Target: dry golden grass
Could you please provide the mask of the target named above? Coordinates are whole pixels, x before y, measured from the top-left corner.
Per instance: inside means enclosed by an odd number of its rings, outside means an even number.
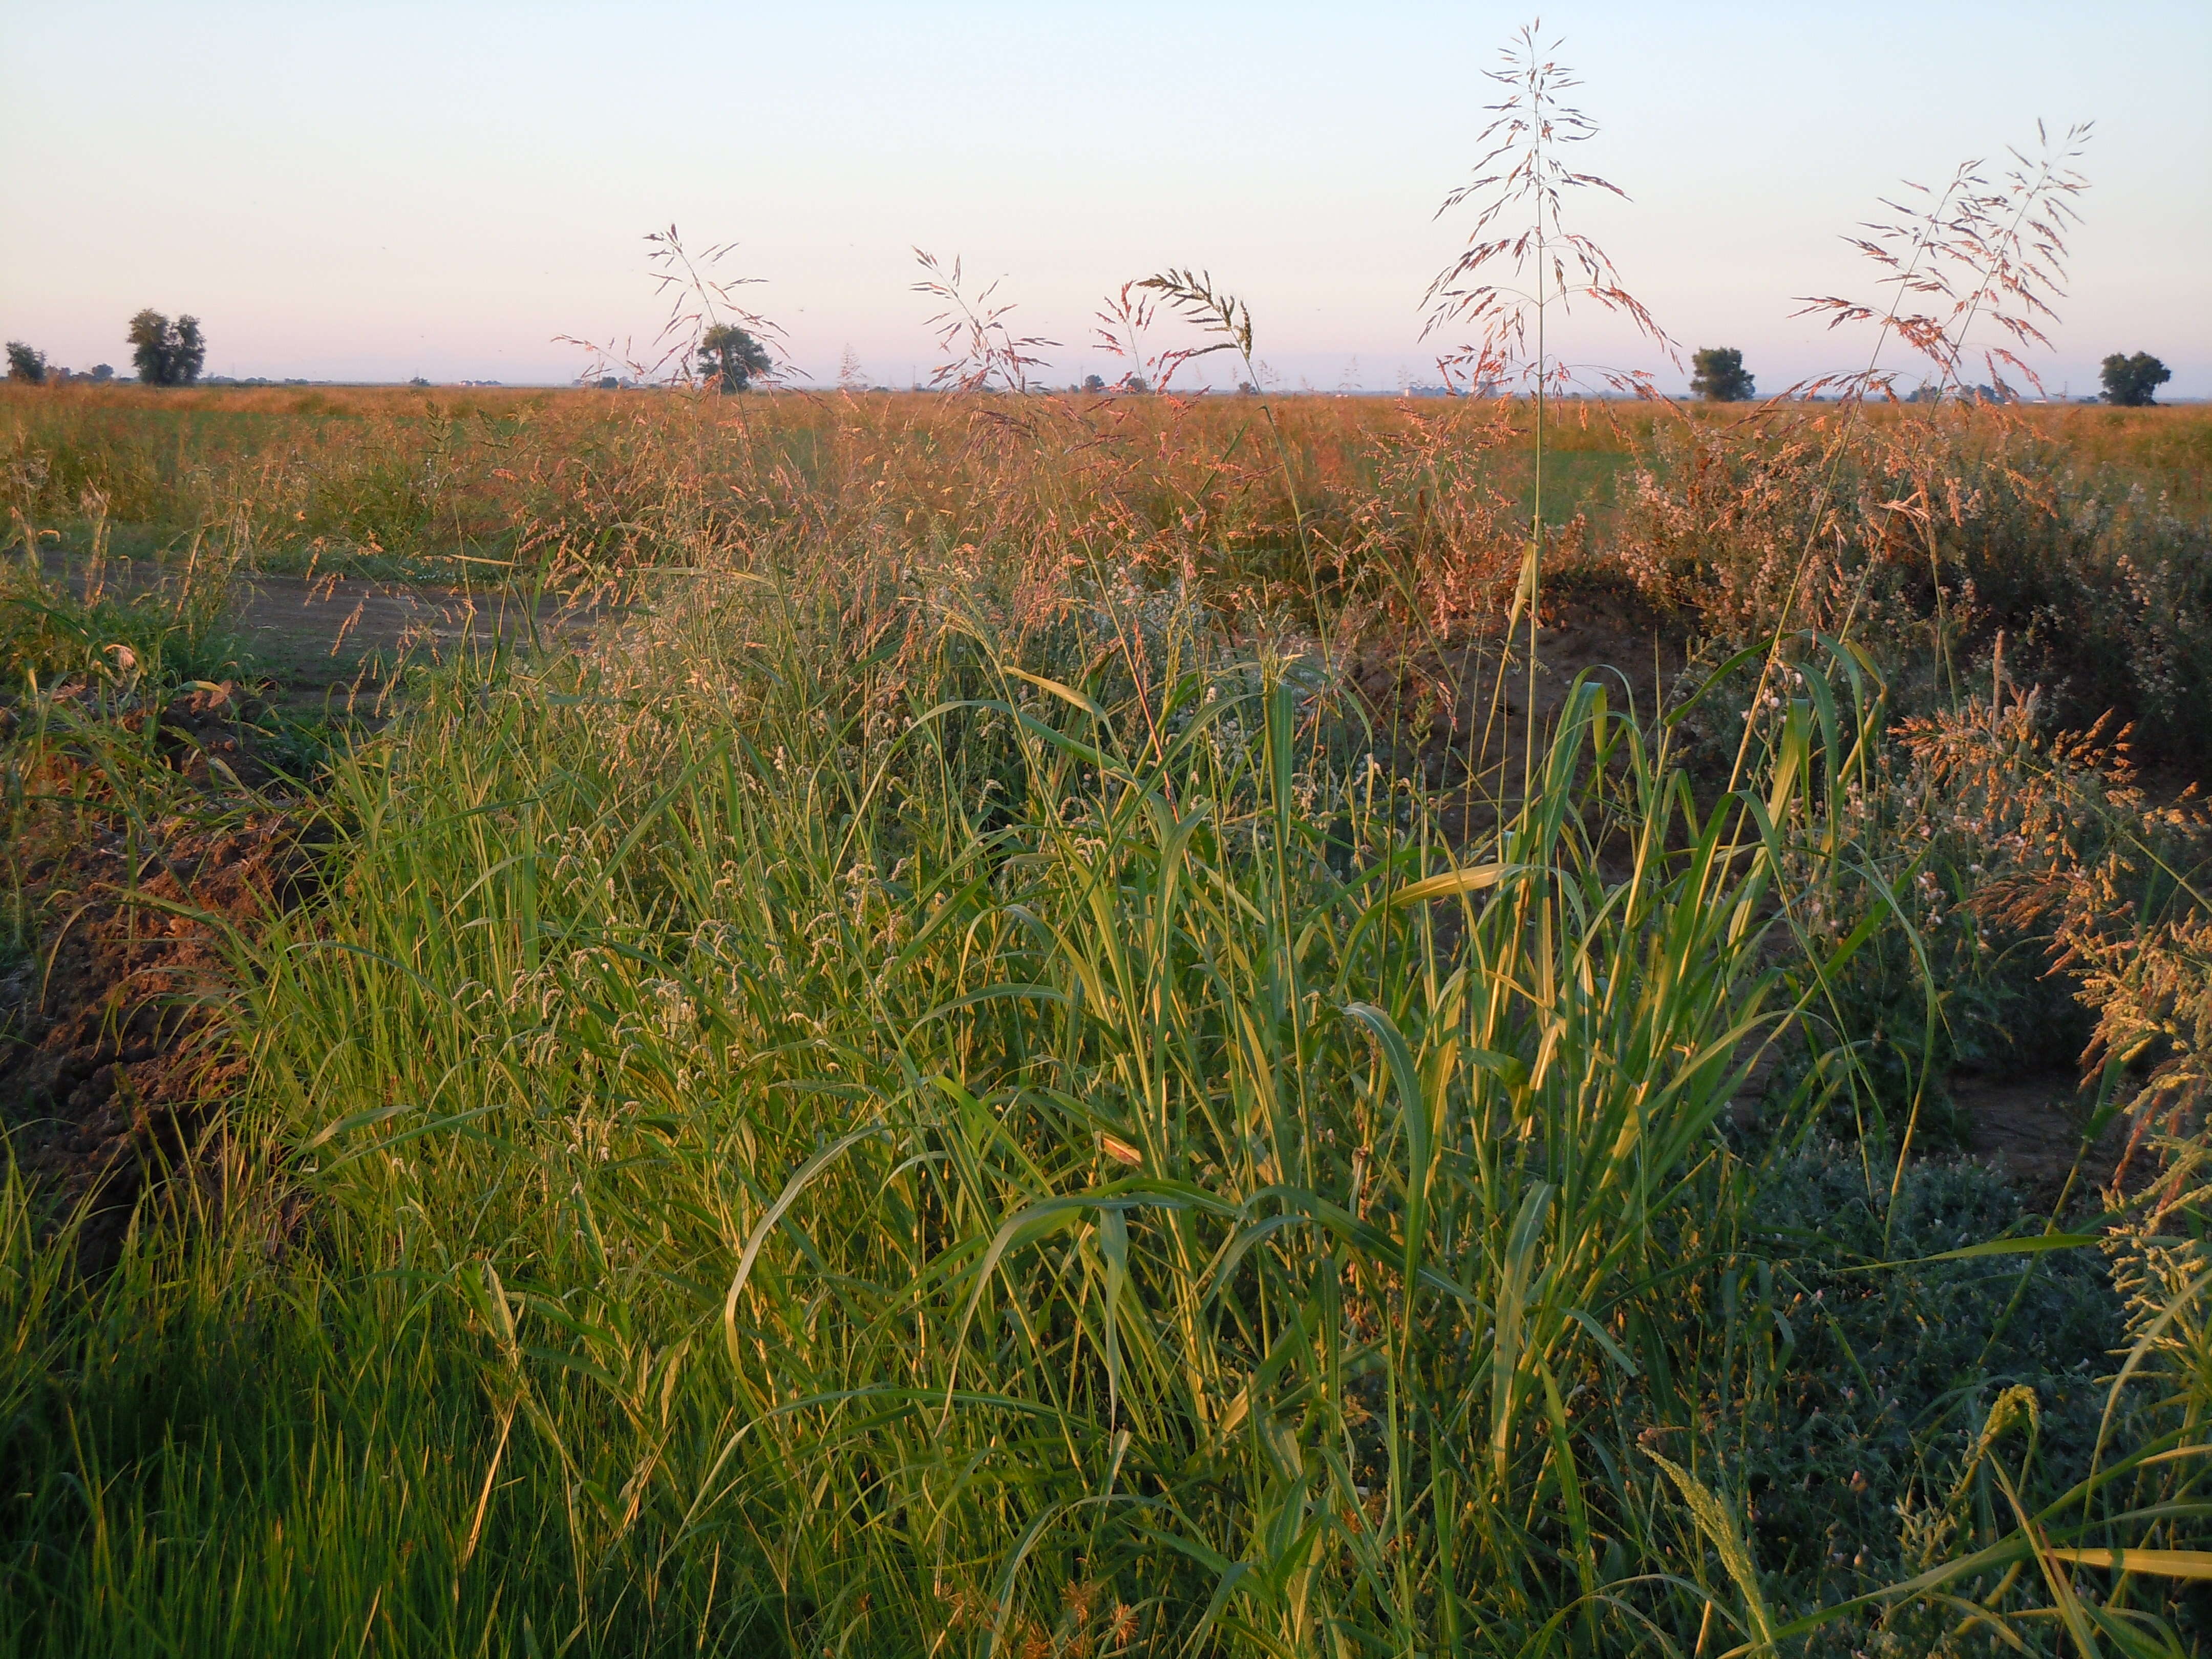
[[[962,398],[928,393],[749,395],[740,399],[544,389],[0,387],[0,459],[12,506],[49,527],[99,514],[170,542],[219,527],[272,567],[382,556],[433,565],[465,555],[462,573],[495,579],[502,564],[615,563],[655,557],[640,526],[674,490],[722,516],[864,509],[959,543],[1006,534],[1121,543],[1140,562],[1281,541],[1301,508],[1322,543],[1342,550],[1385,521],[1401,523],[1444,509],[1447,533],[1464,538],[1473,490],[1508,542],[1525,507],[1532,411],[1522,403],[1325,397],[1271,398],[1281,451],[1252,398],[1072,396]],[[1601,518],[1618,496],[1615,481],[1670,433],[1726,432],[1751,445],[1788,432],[1821,443],[1846,419],[1872,434],[1924,422],[1925,410],[1869,404],[1846,416],[1835,404],[1690,405],[1571,400],[1555,404],[1548,428],[1547,518],[1564,524],[1584,508]],[[2047,459],[2115,470],[2186,515],[2201,516],[2212,465],[2212,409],[2033,406],[1975,416],[1966,425],[2026,430],[2057,446]]]

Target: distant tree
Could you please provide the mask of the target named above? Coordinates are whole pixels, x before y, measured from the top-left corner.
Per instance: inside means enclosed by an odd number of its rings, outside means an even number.
[[[1149,382],[1145,377],[1138,375],[1129,375],[1121,383],[1121,389],[1130,393],[1148,394],[1152,389]]]
[[[8,380],[41,386],[46,380],[47,366],[45,354],[20,341],[11,341],[5,343]]]
[[[2147,353],[2139,351],[2130,356],[2115,353],[2103,360],[2100,374],[2106,402],[2122,406],[2148,406],[2154,404],[2154,390],[2171,379],[2171,372],[2160,361]]]
[[[90,374],[90,378],[96,383],[110,382],[114,377],[114,372],[111,365],[101,363],[94,366]]]
[[[772,369],[773,362],[765,347],[744,328],[733,324],[719,324],[707,329],[702,335],[696,354],[696,368],[701,376],[716,389],[726,393],[745,391],[755,376],[765,376]]]
[[[206,354],[206,348],[198,319],[189,315],[179,316],[177,325],[175,364],[179,384],[191,385],[200,378]]]
[[[407,383],[410,387],[420,388],[428,388],[433,383],[424,377],[418,375],[411,378]]]
[[[1096,373],[1085,377],[1080,388],[1083,392],[1090,393],[1103,393],[1106,389],[1106,384],[1103,377]]]
[[[1697,350],[1693,357],[1694,374],[1690,384],[1693,394],[1708,401],[1729,402],[1749,400],[1754,394],[1754,377],[1744,371],[1741,350],[1731,348],[1713,348]]]
[[[134,349],[133,360],[141,382],[155,386],[185,386],[195,383],[200,375],[207,350],[198,319],[189,314],[179,317],[173,324],[163,314],[147,308],[132,318],[126,337]]]

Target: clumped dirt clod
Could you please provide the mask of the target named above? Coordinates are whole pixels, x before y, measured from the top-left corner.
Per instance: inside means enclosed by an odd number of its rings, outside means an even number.
[[[308,892],[315,869],[300,814],[249,793],[270,776],[235,686],[201,687],[159,708],[126,712],[118,724],[142,733],[152,720],[155,753],[191,788],[177,793],[185,809],[139,826],[107,811],[106,783],[83,755],[51,751],[25,790],[47,800],[18,840],[27,910],[36,918],[35,944],[0,981],[0,1109],[19,1168],[64,1209],[86,1202],[93,1210],[80,1237],[80,1263],[92,1272],[112,1261],[137,1200],[164,1171],[204,1174],[204,1142],[242,1077],[243,1061],[224,1041],[224,1012],[235,983],[225,933],[258,930]]]

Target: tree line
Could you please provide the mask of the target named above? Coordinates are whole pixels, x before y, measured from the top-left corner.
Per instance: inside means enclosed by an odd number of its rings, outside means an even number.
[[[2156,357],[2139,350],[2131,356],[2115,353],[2105,358],[2101,366],[2102,400],[2115,406],[2139,407],[2154,405],[2155,388],[2171,380],[2171,370]],[[1713,348],[1697,350],[1692,358],[1693,374],[1690,385],[1692,396],[1705,401],[1722,402],[1746,401],[1755,396],[1753,377],[1745,370],[1741,350],[1732,348]]]
[[[206,356],[206,341],[198,319],[185,313],[173,319],[149,307],[134,315],[127,326],[126,341],[133,349],[133,362],[139,381],[150,386],[191,386],[200,379]],[[8,380],[40,386],[48,379],[49,365],[46,353],[22,341],[11,339],[4,343]],[[104,363],[94,368],[89,378],[102,381],[112,379],[112,369]]]
[[[197,317],[185,313],[173,319],[149,307],[131,319],[126,336],[139,381],[150,386],[190,386],[199,380],[206,355],[205,337]],[[769,371],[772,363],[764,346],[743,327],[725,324],[707,330],[696,352],[697,371],[705,383],[721,392],[740,392]],[[2103,400],[2116,406],[2152,406],[2156,388],[2172,379],[2169,368],[2146,351],[2114,355],[2104,358],[2100,372]],[[1690,392],[1701,400],[1723,403],[1750,400],[1755,394],[1755,379],[1746,368],[1741,349],[1717,347],[1694,352]],[[44,385],[49,374],[46,355],[19,339],[4,343],[9,380]],[[98,381],[112,378],[107,365],[99,365],[91,374]],[[1103,382],[1094,374],[1085,389],[1103,389]]]

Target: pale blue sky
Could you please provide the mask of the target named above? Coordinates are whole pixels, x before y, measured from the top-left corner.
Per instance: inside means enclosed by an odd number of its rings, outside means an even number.
[[[0,330],[76,367],[127,361],[121,325],[142,305],[203,318],[213,373],[325,378],[560,380],[582,365],[553,335],[650,336],[658,322],[641,236],[673,220],[693,241],[738,238],[755,306],[787,326],[797,362],[827,381],[848,343],[875,380],[902,383],[931,357],[909,247],[918,243],[1003,283],[1028,329],[1058,338],[1057,376],[1112,367],[1086,343],[1103,295],[1167,263],[1204,266],[1252,304],[1261,356],[1290,386],[1431,378],[1418,301],[1459,236],[1430,216],[1467,167],[1493,88],[1478,75],[1528,11],[1496,4],[840,4],[148,3],[0,0]],[[2046,378],[2081,395],[2107,351],[2150,349],[2175,370],[2168,396],[2212,393],[2212,5],[2188,3],[1585,3],[1546,11],[1603,132],[1580,154],[1634,198],[1589,203],[1582,221],[1684,347],[1737,344],[1765,387],[1864,360],[1864,349],[1790,317],[1795,295],[1873,291],[1872,272],[1838,240],[1904,176],[1933,181],[1965,158],[2033,143],[2035,121],[2096,120],[2071,286]],[[1571,356],[1659,368],[1635,342],[1580,316],[1563,325]]]

